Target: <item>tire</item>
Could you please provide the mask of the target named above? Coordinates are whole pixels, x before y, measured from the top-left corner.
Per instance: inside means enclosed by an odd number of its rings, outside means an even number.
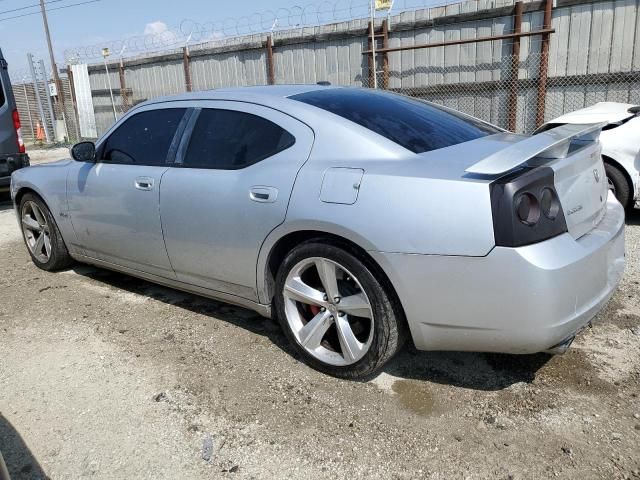
[[[69,254],[61,234],[49,209],[39,196],[27,193],[21,199],[19,208],[23,237],[25,244],[34,264],[39,268],[46,271],[57,271],[68,267],[74,263]],[[45,239],[40,245],[36,239],[40,239],[40,235],[45,235]]]
[[[302,243],[289,252],[279,269],[276,278],[275,308],[278,320],[289,341],[307,364],[319,371],[340,378],[357,379],[369,376],[378,370],[400,350],[406,337],[406,323],[394,297],[374,273],[377,269],[347,246],[325,243],[320,238]],[[334,285],[340,292],[333,303],[327,298],[326,307],[298,301],[298,291],[289,287],[299,280],[306,286],[311,286],[320,296],[328,290],[320,277],[320,270],[335,271],[337,279]],[[310,324],[323,315],[328,315],[326,334],[306,334],[302,327]],[[363,309],[364,303],[357,304],[354,299],[367,302],[367,307]],[[359,341],[355,344],[345,339],[354,337]],[[355,348],[344,347],[345,343]],[[304,342],[315,335],[315,339]],[[327,269],[318,265],[328,265]]]
[[[624,173],[617,167],[609,163],[604,164],[607,177],[610,187],[613,191],[615,196],[625,209],[628,209],[632,207],[634,201],[631,187]]]

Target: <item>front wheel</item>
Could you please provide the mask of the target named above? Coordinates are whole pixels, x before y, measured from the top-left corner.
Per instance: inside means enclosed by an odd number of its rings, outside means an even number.
[[[27,194],[21,199],[19,208],[23,237],[28,250],[34,264],[42,270],[51,271],[59,270],[71,265],[72,261],[51,212],[41,198],[32,194]]]
[[[318,370],[331,375],[344,378],[359,378],[372,374],[388,361],[402,347],[404,324],[389,294],[366,263],[345,248],[316,241],[309,241],[296,247],[288,254],[278,272],[276,280],[276,312],[281,325],[288,338],[307,363]]]

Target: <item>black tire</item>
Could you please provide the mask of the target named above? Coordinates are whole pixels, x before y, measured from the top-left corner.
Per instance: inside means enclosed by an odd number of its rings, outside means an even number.
[[[634,201],[631,187],[624,173],[617,167],[609,163],[604,164],[607,177],[613,186],[615,196],[625,209],[630,209],[633,205]]]
[[[22,231],[25,244],[34,264],[39,268],[46,271],[57,271],[67,268],[73,264],[73,260],[69,254],[59,229],[49,209],[43,200],[35,194],[27,193],[21,199],[19,208],[20,216],[22,216],[24,205],[28,202],[33,202],[38,206],[45,217],[49,226],[49,235],[51,242],[51,253],[47,262],[42,262],[32,253],[27,244],[27,240],[25,236],[24,229]]]
[[[278,320],[288,339],[307,364],[319,371],[340,378],[357,379],[369,376],[378,370],[400,350],[407,336],[406,322],[397,301],[384,285],[387,282],[381,281],[374,273],[377,269],[365,259],[345,245],[332,244],[319,239],[315,239],[300,244],[288,253],[278,271],[276,279],[275,307]],[[300,262],[311,257],[322,257],[333,261],[343,266],[357,278],[370,301],[373,314],[373,337],[368,351],[358,362],[345,366],[336,366],[321,361],[310,354],[299,344],[290,327],[285,314],[284,286],[288,275],[292,268]]]

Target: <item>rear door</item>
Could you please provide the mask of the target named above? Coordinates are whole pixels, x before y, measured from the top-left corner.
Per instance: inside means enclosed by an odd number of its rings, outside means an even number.
[[[259,250],[269,232],[284,221],[287,207],[297,173],[309,156],[314,138],[312,130],[306,125],[283,113],[261,106],[238,102],[211,101],[200,103],[179,149],[176,162],[163,177],[160,204],[163,231],[169,258],[179,281],[254,300],[256,296],[256,267]]]
[[[91,257],[136,270],[170,278],[174,276],[163,241],[159,209],[160,186],[163,174],[167,171],[167,158],[175,151],[181,131],[186,123],[186,107],[163,104],[144,108],[129,116],[122,122],[97,145],[97,163],[81,163],[68,175],[67,186],[70,213],[79,245]]]

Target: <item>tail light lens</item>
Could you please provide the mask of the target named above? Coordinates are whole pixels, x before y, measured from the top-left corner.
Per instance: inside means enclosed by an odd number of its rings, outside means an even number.
[[[559,198],[554,186],[554,171],[549,167],[539,167],[520,170],[497,180],[491,184],[491,199],[495,241],[497,246],[514,247],[527,245],[539,242],[567,232],[566,222]]]
[[[25,145],[23,139],[21,129],[21,125],[18,111],[14,109],[12,113],[14,128],[16,132],[18,148],[19,148],[19,153],[25,153],[26,151]]]

